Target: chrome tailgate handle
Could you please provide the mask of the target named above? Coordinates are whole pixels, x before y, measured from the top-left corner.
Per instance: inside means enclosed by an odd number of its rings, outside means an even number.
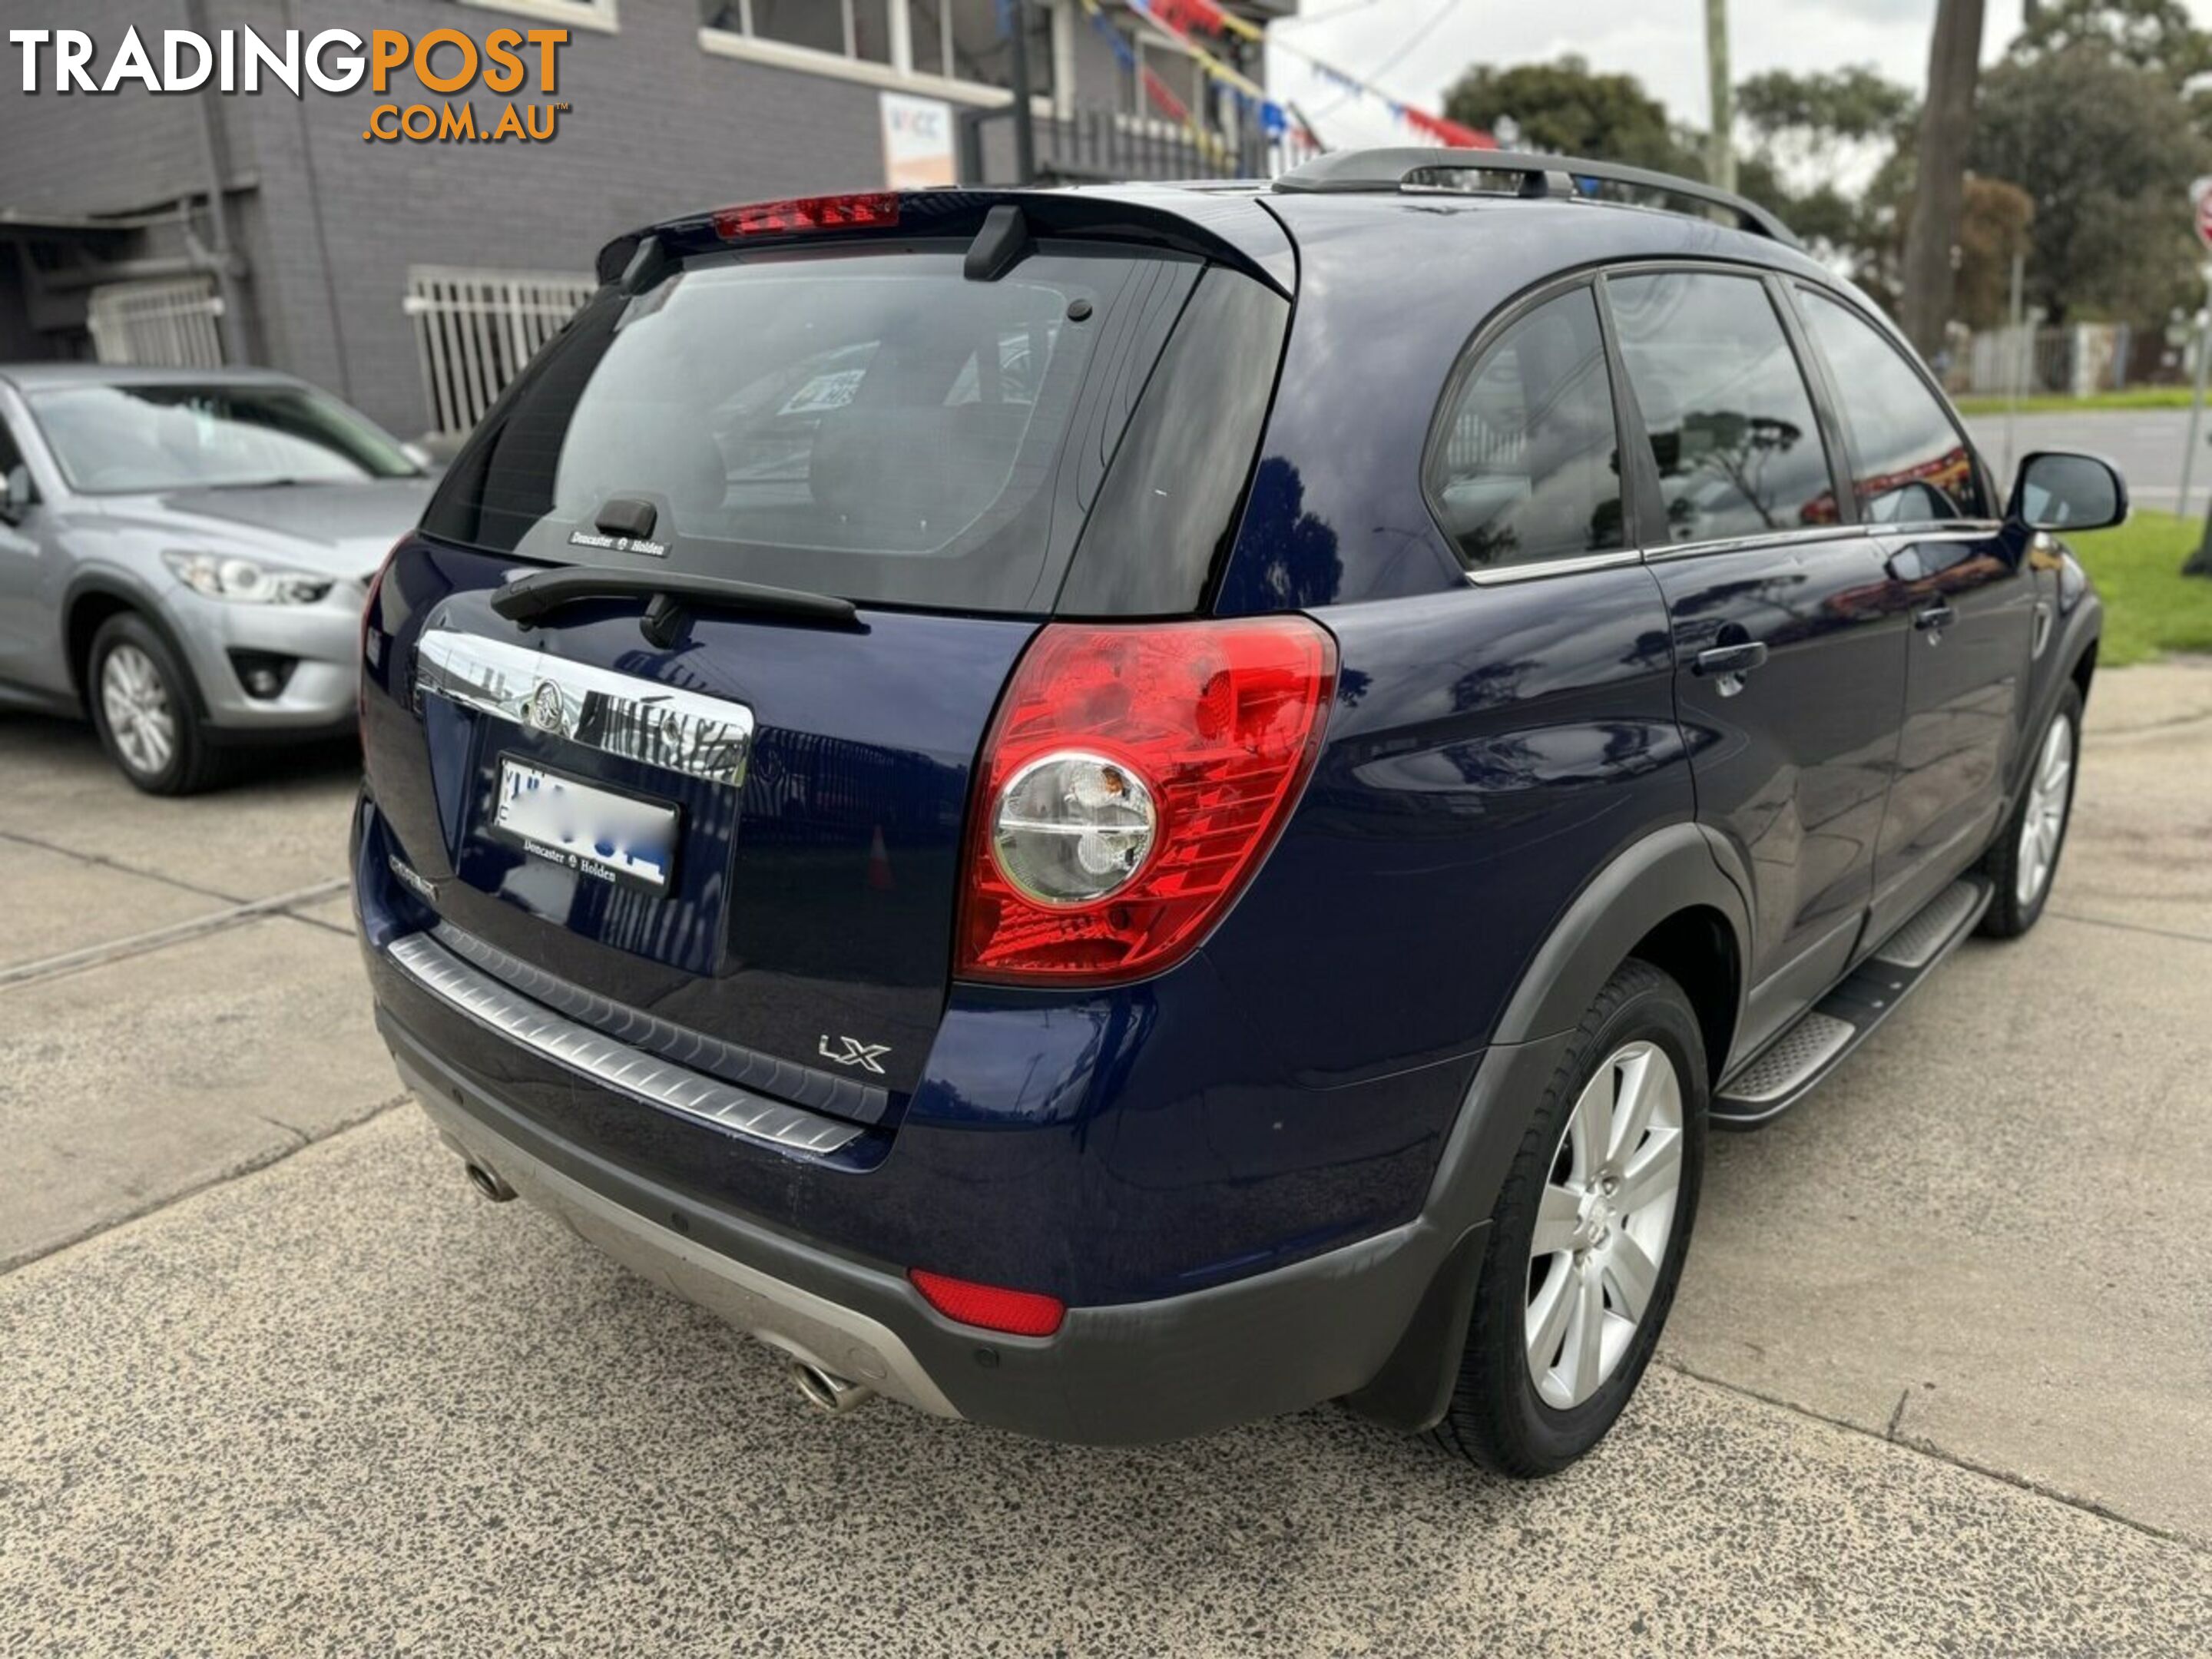
[[[541,650],[435,626],[425,631],[416,646],[416,688],[484,715],[672,772],[738,787],[744,781],[755,728],[753,712],[744,704],[554,657]]]

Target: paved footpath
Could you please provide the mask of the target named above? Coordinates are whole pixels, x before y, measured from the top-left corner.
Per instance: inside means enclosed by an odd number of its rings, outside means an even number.
[[[2093,699],[2080,812],[2049,920],[2020,945],[1972,944],[1804,1109],[1759,1135],[1718,1139],[1686,1288],[1657,1365],[1618,1432],[1584,1465],[1534,1486],[1493,1481],[1330,1407],[1166,1449],[1050,1447],[881,1405],[831,1423],[800,1406],[768,1352],[604,1261],[542,1215],[477,1201],[398,1089],[372,1030],[340,888],[349,762],[313,757],[204,801],[149,803],[112,780],[81,732],[0,716],[0,1656],[261,1653],[1744,1654],[2212,1655],[2212,1091],[2203,1088],[2212,964],[2212,664],[2110,672]]]

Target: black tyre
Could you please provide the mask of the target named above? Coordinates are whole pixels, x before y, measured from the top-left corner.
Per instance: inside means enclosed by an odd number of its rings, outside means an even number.
[[[2001,835],[1984,856],[1981,868],[1997,890],[1977,930],[1984,935],[2001,939],[2016,938],[2029,930],[2039,917],[2049,896],[2069,825],[2080,750],[2080,725],[2083,705],[2078,688],[2069,683],[2046,726],[2038,734],[2021,799]]]
[[[1620,1415],[1652,1355],[1680,1275],[1696,1211],[1705,1146],[1708,1075],[1698,1018],[1678,983],[1654,966],[1632,959],[1618,971],[1593,1002],[1536,1110],[1499,1196],[1453,1401],[1433,1436],[1443,1447],[1507,1474],[1532,1477],[1558,1471],[1595,1446]]]
[[[137,614],[124,611],[103,622],[94,638],[87,665],[87,699],[96,729],[108,756],[132,784],[148,793],[174,796],[200,792],[218,782],[227,771],[227,755],[210,744],[197,715],[187,669],[159,631]]]

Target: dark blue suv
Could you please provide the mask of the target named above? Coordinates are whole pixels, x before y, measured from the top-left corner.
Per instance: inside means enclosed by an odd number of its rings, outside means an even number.
[[[2062,844],[2101,608],[2055,532],[2117,521],[2124,487],[2091,457],[2032,455],[2007,501],[1924,368],[1879,314],[1754,206],[1688,183],[1561,157],[1394,150],[1328,156],[1268,185],[859,195],[736,207],[652,226],[601,253],[602,289],[507,392],[384,568],[366,610],[355,888],[380,1021],[403,1073],[486,1194],[531,1196],[618,1257],[784,1351],[803,1394],[834,1411],[880,1392],[927,1410],[1071,1441],[1157,1440],[1335,1399],[1516,1474],[1556,1469],[1605,1432],[1648,1362],[1683,1266],[1709,1125],[1753,1125],[1798,1101],[1969,932],[2016,935],[2036,921]]]

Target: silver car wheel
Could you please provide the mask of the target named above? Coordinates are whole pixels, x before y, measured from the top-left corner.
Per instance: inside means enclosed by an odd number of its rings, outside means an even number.
[[[115,646],[106,655],[101,667],[100,692],[106,721],[124,764],[140,776],[155,776],[167,769],[176,750],[176,712],[158,669],[146,652],[128,641]]]
[[[2053,720],[2032,776],[2016,861],[2015,902],[2023,908],[2033,905],[2041,895],[2054,872],[2070,801],[2069,786],[2074,758],[2073,725],[2063,714]]]
[[[1685,1153],[1684,1097],[1680,1078],[1666,1050],[1639,1040],[1620,1047],[1598,1068],[1576,1102],[1544,1188],[1531,1248],[1524,1331],[1529,1372],[1544,1402],[1559,1410],[1588,1401],[1622,1359],[1653,1298],[1670,1241]]]

